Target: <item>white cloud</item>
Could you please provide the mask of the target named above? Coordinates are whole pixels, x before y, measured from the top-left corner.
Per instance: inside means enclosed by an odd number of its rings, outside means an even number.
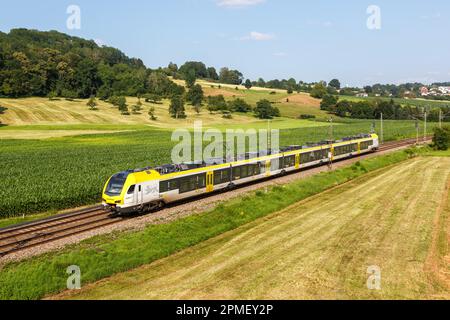
[[[263,41],[267,41],[275,39],[275,35],[274,34],[266,33],[262,33],[254,31],[251,31],[249,35],[242,37],[241,40],[246,40]]]
[[[217,3],[218,6],[223,7],[244,7],[256,5],[262,3],[266,1],[264,0],[218,0]]]

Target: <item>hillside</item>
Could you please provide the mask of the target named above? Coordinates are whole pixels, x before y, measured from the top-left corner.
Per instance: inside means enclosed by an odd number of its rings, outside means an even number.
[[[45,32],[23,29],[12,29],[9,34],[0,33],[0,95],[12,97],[59,95],[69,97],[88,98],[91,94],[106,95],[112,91],[117,94],[132,95],[145,91],[146,79],[149,72],[141,60],[127,57],[124,53],[117,49],[109,47],[99,47],[94,41],[86,40],[54,31]]]

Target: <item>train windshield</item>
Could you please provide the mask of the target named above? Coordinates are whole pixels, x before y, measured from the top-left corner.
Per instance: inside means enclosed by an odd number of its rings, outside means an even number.
[[[122,192],[122,190],[126,181],[128,174],[123,173],[119,173],[119,174],[113,176],[110,180],[107,186],[105,193],[110,196],[119,196]]]

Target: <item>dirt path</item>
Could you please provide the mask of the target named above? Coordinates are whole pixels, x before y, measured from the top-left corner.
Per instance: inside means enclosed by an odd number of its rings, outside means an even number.
[[[87,287],[70,298],[121,299],[321,299],[375,299],[450,298],[448,283],[449,268],[448,253],[448,222],[449,212],[447,188],[450,175],[450,158],[426,158],[414,159],[378,173],[373,173],[334,189],[296,204],[280,212],[249,224],[162,260],[135,270],[117,275]],[[381,290],[368,290],[366,284],[368,277],[367,268],[371,266],[378,266],[381,270]],[[429,267],[431,256],[437,268]]]

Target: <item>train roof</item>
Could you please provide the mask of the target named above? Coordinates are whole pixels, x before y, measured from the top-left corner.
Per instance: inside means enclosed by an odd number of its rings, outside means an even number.
[[[173,173],[182,172],[191,170],[204,168],[209,166],[220,165],[235,162],[236,160],[225,158],[214,158],[199,162],[188,162],[180,164],[167,164],[155,167],[148,167],[121,172],[120,174],[127,175],[134,173],[148,172],[148,175],[152,170],[158,172],[161,176]],[[373,134],[360,134],[357,135],[346,137],[339,140],[326,140],[316,143],[306,143],[304,146],[294,145],[283,147],[278,150],[271,149],[258,152],[249,152],[242,155],[238,155],[237,157],[237,161],[249,160],[272,155],[319,147],[351,141],[372,138]]]

